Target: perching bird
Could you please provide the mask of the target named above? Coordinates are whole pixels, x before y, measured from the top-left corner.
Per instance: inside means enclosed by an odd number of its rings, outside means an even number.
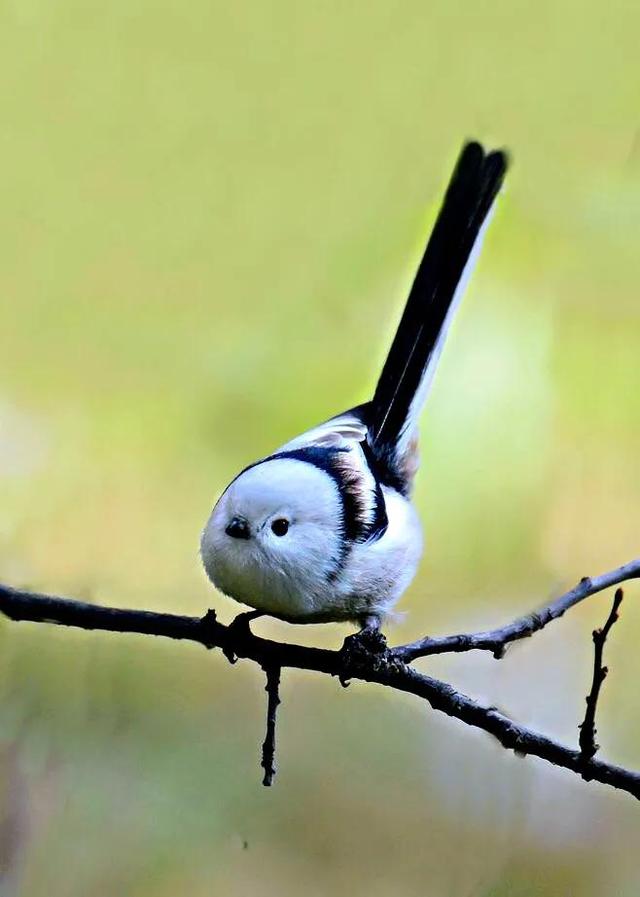
[[[201,538],[202,561],[209,578],[221,592],[259,611],[291,622],[304,623],[352,620],[364,627],[375,627],[394,605],[413,578],[422,552],[421,526],[410,496],[418,461],[417,428],[420,411],[430,387],[445,336],[479,250],[484,228],[508,166],[504,151],[485,152],[476,141],[464,145],[407,300],[407,304],[371,401],[337,416],[291,440],[275,452],[244,469],[227,487],[212,511]]]

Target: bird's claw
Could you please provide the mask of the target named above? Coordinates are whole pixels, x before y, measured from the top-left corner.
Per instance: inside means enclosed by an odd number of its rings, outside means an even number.
[[[367,664],[371,659],[385,654],[387,650],[387,641],[378,625],[365,625],[361,630],[354,634],[346,637],[340,650],[342,670],[338,675],[340,683],[345,689],[349,685],[352,671]]]
[[[258,617],[262,616],[262,612],[254,610],[254,611],[239,613],[228,626],[228,638],[226,642],[222,647],[223,654],[232,665],[236,663],[239,656],[235,649],[240,646],[251,636],[250,622]]]

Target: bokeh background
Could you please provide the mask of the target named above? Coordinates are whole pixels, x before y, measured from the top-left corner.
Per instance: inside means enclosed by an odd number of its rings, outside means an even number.
[[[510,148],[515,164],[444,357],[423,425],[423,467],[416,492],[429,550],[390,635],[393,641],[499,623],[548,599],[586,574],[601,572],[640,554],[640,303],[638,291],[640,224],[640,6],[623,2],[364,3],[94,2],[10,0],[0,10],[0,580],[119,605],[199,614],[212,604],[226,621],[238,610],[206,583],[197,555],[200,530],[218,493],[238,469],[309,425],[369,396],[456,153],[467,136]],[[488,738],[398,695],[291,671],[284,676],[277,786],[261,788],[258,765],[264,710],[263,682],[256,669],[190,645],[3,622],[0,629],[0,891],[12,897],[164,897],[170,895],[511,895],[638,895],[640,814],[633,799],[503,751]],[[439,658],[420,665],[558,738],[575,743],[592,663],[590,630],[604,620],[610,599],[600,595],[497,663],[487,656]],[[639,589],[629,586],[624,615],[606,650],[611,671],[601,702],[599,727],[604,756],[640,767]],[[259,622],[257,632],[337,647],[350,629]]]

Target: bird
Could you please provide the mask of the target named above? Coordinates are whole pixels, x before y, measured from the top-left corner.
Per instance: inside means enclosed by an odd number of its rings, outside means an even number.
[[[422,527],[410,494],[418,467],[418,423],[454,312],[459,305],[510,161],[505,150],[486,151],[478,141],[469,141],[462,146],[371,400],[335,416],[285,443],[279,449],[244,468],[228,485],[215,504],[201,535],[200,554],[206,574],[219,591],[254,610],[239,616],[251,618],[265,614],[292,623],[352,622],[363,632],[378,631],[414,577],[422,554]]]

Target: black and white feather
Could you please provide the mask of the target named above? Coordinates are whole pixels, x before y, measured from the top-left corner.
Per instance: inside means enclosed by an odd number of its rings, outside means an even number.
[[[409,495],[418,464],[417,427],[449,326],[479,252],[482,238],[508,165],[504,151],[485,152],[475,141],[463,146],[408,298],[407,303],[371,401],[337,416],[288,442],[273,454],[243,470],[227,488],[215,506],[202,536],[201,551],[205,569],[216,586],[228,595],[259,610],[295,622],[314,622],[350,619],[359,620],[388,613],[413,577],[422,551],[421,527]]]

